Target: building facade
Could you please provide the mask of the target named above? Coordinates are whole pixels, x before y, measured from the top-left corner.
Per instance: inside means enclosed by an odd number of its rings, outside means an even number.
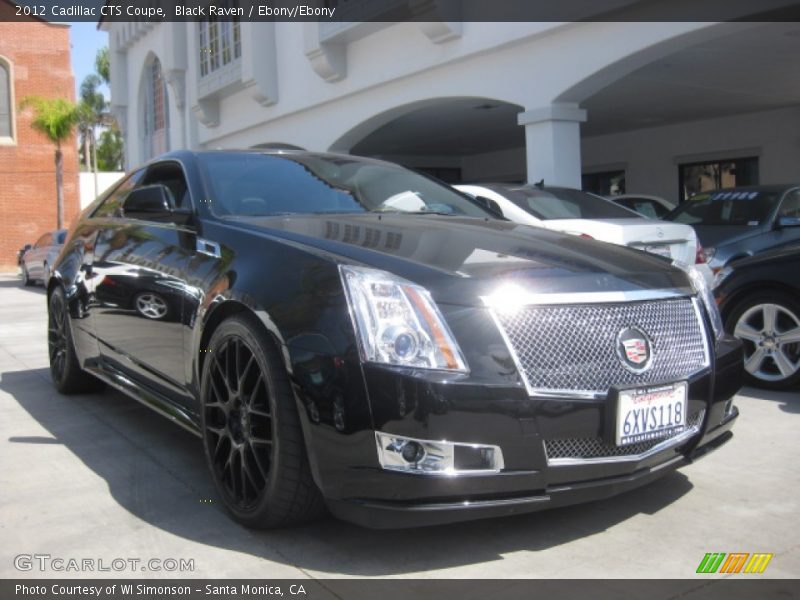
[[[0,183],[0,270],[15,270],[17,250],[26,243],[33,243],[40,235],[57,227],[57,210],[54,155],[56,147],[45,136],[31,128],[31,114],[19,108],[21,100],[29,96],[75,98],[74,79],[70,63],[69,27],[31,19],[17,22],[0,21]],[[79,205],[77,147],[73,136],[62,145],[63,157],[64,215],[67,225],[77,216]],[[0,0],[0,12],[11,6]]]
[[[659,195],[677,201],[704,187],[731,184],[800,181],[800,26],[795,23],[638,23],[630,22],[512,23],[430,22],[392,23],[260,23],[203,21],[183,23],[106,23],[112,58],[112,105],[125,134],[128,167],[169,149],[289,146],[381,157],[427,171],[448,181],[534,181],[588,188],[603,193],[639,192]]]

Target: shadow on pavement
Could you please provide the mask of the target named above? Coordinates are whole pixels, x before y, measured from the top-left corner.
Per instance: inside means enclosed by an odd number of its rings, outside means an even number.
[[[133,400],[111,390],[96,394],[67,397],[57,394],[50,384],[47,369],[3,373],[0,389],[12,396],[51,436],[11,437],[10,442],[32,444],[29,456],[35,466],[37,444],[61,443],[105,482],[114,501],[147,524],[194,542],[249,554],[304,569],[355,576],[383,576],[432,570],[502,560],[504,555],[518,551],[540,551],[603,532],[639,514],[655,514],[693,489],[688,477],[677,471],[650,485],[604,501],[519,516],[411,530],[373,531],[328,518],[302,527],[272,531],[249,531],[229,520],[218,503],[206,468],[199,440]]]
[[[44,286],[38,283],[32,286],[25,286],[22,282],[21,278],[18,276],[13,279],[0,280],[0,289],[11,288],[17,288],[24,291],[35,293],[41,295],[45,295],[46,291]]]
[[[758,388],[745,387],[738,393],[760,401],[771,401],[780,403],[779,409],[788,413],[796,414],[800,413],[800,386],[796,389],[787,391],[777,391]]]

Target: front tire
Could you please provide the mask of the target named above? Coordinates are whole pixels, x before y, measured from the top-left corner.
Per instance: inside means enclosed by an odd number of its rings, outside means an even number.
[[[314,519],[324,512],[324,502],[312,478],[294,396],[285,370],[273,341],[254,317],[238,315],[225,320],[215,331],[209,343],[210,354],[205,358],[201,383],[202,427],[205,453],[215,486],[227,509],[236,521],[253,528],[271,528],[292,525]]]
[[[51,294],[48,304],[48,350],[50,365],[51,377],[56,388],[61,394],[72,394],[96,391],[102,389],[103,383],[81,369],[75,350],[72,335],[70,321],[65,294],[61,287],[56,287]]]
[[[778,291],[771,292],[761,291],[747,296],[732,309],[725,320],[725,329],[744,342],[745,360],[745,378],[748,383],[765,388],[779,390],[788,389],[800,383],[800,301],[788,294]]]

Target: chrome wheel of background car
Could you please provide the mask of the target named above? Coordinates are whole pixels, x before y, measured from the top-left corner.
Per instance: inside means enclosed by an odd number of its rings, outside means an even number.
[[[143,316],[150,319],[161,319],[165,317],[168,311],[168,306],[163,298],[157,294],[151,292],[147,292],[138,295],[135,300],[135,309]]]
[[[210,357],[211,365],[208,394],[204,404],[206,441],[213,465],[226,492],[236,505],[246,509],[252,505],[267,485],[272,459],[272,423],[269,393],[264,374],[253,351],[242,338],[232,336]]]
[[[201,393],[201,421],[205,453],[215,485],[226,507],[234,519],[247,526],[262,528],[284,526],[311,520],[325,512],[325,505],[311,475],[295,397],[278,347],[254,315],[235,315],[222,322],[211,337],[202,368]]]
[[[800,379],[800,312],[789,299],[776,298],[772,301],[764,301],[765,295],[742,302],[732,316],[732,333],[744,342],[745,370],[750,379],[770,387],[781,388],[791,386]]]

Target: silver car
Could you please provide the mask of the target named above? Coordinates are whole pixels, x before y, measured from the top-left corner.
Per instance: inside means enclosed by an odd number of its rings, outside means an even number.
[[[66,238],[67,230],[62,229],[49,232],[41,236],[33,246],[22,255],[21,262],[22,277],[24,285],[31,286],[39,279],[46,284],[50,277],[50,268],[60,253]]]

